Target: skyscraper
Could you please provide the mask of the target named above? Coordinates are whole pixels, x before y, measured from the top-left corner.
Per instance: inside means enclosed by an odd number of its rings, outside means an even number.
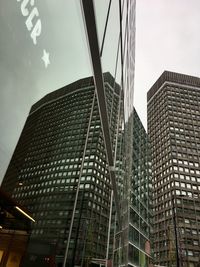
[[[119,228],[122,228],[115,167],[118,136],[118,131],[123,129],[125,124],[131,123],[129,128],[132,133],[132,120],[129,120],[133,110],[133,93],[135,54],[135,0],[102,2],[104,1],[81,0],[78,5],[73,1],[63,1],[62,6],[66,12],[64,21],[56,18],[52,20],[57,34],[62,27],[66,31],[60,35],[67,37],[64,43],[59,39],[53,57],[53,46],[43,50],[43,54],[41,58],[44,63],[45,70],[39,77],[44,77],[45,87],[53,87],[54,83],[67,84],[81,77],[93,76],[85,80],[81,80],[81,84],[76,83],[50,94],[33,106],[30,114],[10,164],[3,183],[5,190],[13,193],[19,200],[28,199],[27,204],[35,215],[33,196],[42,196],[37,205],[41,211],[38,215],[43,217],[35,224],[32,237],[37,237],[46,232],[46,240],[50,240],[54,237],[62,239],[61,244],[57,239],[52,241],[50,250],[56,251],[57,262],[63,266],[73,265],[75,262],[84,263],[98,257],[104,261],[108,259],[108,217],[107,210],[111,211],[110,206],[112,195],[114,200]],[[99,195],[88,204],[93,211],[94,207],[107,217],[99,221],[103,217],[95,219],[89,215],[92,221],[88,221],[88,214],[84,214],[85,194],[80,194],[83,184],[82,172],[86,178],[84,186],[91,191],[100,186]],[[132,161],[132,134],[127,131],[124,140],[125,151],[127,160],[126,179],[129,179]],[[56,9],[55,4],[48,3],[43,9],[49,11],[48,15],[57,13],[60,17],[60,9]],[[20,9],[23,15],[32,7],[32,2],[20,2]],[[64,204],[59,214],[63,219],[50,218],[46,221],[47,216],[55,216],[55,211],[61,208],[61,204]],[[70,166],[69,174],[71,178],[61,179],[67,172],[64,167],[65,163]],[[92,179],[93,168],[99,168],[94,170],[95,176],[100,171],[100,179],[108,179],[104,181]],[[101,132],[102,143],[95,135],[90,136],[92,130]],[[51,39],[48,39],[48,45],[57,41],[57,35],[51,35]],[[42,35],[38,39],[38,48],[44,47]],[[68,201],[68,206],[73,207],[71,213],[63,209],[67,206],[63,202]],[[61,101],[64,93],[68,98],[67,105]],[[43,162],[45,158],[52,156],[54,162]],[[64,189],[67,200],[59,199]],[[114,78],[106,77],[102,74],[109,71]],[[63,230],[55,225],[63,223],[67,226]],[[52,176],[56,170],[55,181],[48,181]],[[104,201],[102,209],[95,201]],[[85,169],[87,164],[84,159],[89,161],[88,173]],[[51,195],[52,199],[45,203],[45,198]],[[88,192],[87,200],[91,197],[94,192]],[[95,151],[100,154],[97,162]],[[46,25],[52,23],[42,23],[43,30]],[[37,27],[42,21],[38,18]],[[51,62],[57,62],[57,68]],[[35,76],[32,80],[39,82]],[[31,65],[31,60],[25,66]],[[35,88],[31,82],[31,89]],[[77,88],[82,92],[75,92]],[[27,179],[32,180],[29,185]],[[118,91],[118,83],[121,87]],[[90,161],[94,161],[94,167]],[[51,209],[51,215],[47,211]],[[45,223],[45,229],[41,227]],[[99,231],[100,236],[95,235]],[[43,115],[42,109],[46,110]],[[38,9],[34,7],[33,12]],[[57,100],[59,107],[55,104]],[[86,86],[87,90],[82,91]],[[44,175],[46,180],[42,180]],[[38,197],[34,197],[34,202]],[[41,10],[43,5],[41,1]],[[24,163],[28,163],[29,167]]]
[[[150,150],[148,137],[143,125],[135,109],[130,119],[134,122],[130,124],[133,126],[132,161],[131,175],[128,180],[124,180],[124,159],[122,156],[121,160],[117,159],[117,177],[119,180],[120,200],[121,200],[123,231],[123,243],[120,238],[121,234],[119,231],[116,235],[115,254],[115,266],[141,266],[145,267],[150,266],[151,260],[150,238],[152,213],[152,204],[151,200],[152,196],[151,165],[150,154]],[[124,132],[120,135],[124,136]],[[127,130],[125,125],[125,131]]]
[[[165,71],[155,83],[148,92],[147,98],[148,102],[148,131],[151,144],[152,166],[153,186],[154,226],[154,257],[156,263],[165,266],[184,266],[195,267],[199,266],[200,258],[200,158],[200,126],[199,122],[200,116],[200,78],[190,76],[171,72]]]
[[[31,211],[35,220],[31,237],[32,243],[46,241],[49,245],[54,246],[54,255],[62,262],[66,252],[67,266],[73,266],[93,258],[106,259],[109,224],[109,216],[111,205],[111,194],[112,190],[105,148],[93,78],[89,77],[78,81],[47,95],[37,102],[31,109],[19,141],[3,182],[2,187],[12,192],[12,196]],[[115,147],[116,132],[118,125],[118,114],[120,102],[120,88],[108,72],[104,76],[104,82],[107,104],[108,118],[110,122],[111,146]],[[69,242],[68,252],[65,251],[67,242]],[[20,163],[20,171],[15,167]]]

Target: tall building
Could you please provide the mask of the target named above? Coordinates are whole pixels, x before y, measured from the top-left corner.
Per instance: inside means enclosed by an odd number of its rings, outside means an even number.
[[[63,266],[72,266],[76,263],[81,264],[101,260],[104,264],[111,252],[108,247],[109,239],[109,217],[112,212],[111,208],[112,198],[115,206],[117,225],[122,229],[121,213],[115,166],[118,143],[118,132],[123,130],[125,124],[129,126],[124,137],[123,150],[126,155],[126,171],[125,179],[127,183],[131,174],[132,162],[132,141],[133,121],[129,119],[133,111],[133,93],[135,56],[135,1],[104,1],[82,0],[77,6],[74,1],[63,1],[62,6],[66,12],[66,16],[62,16],[62,20],[52,17],[55,34],[45,41],[46,34],[40,36],[41,21],[39,17],[33,32],[37,35],[38,48],[48,44],[49,49],[43,49],[42,59],[45,69],[36,77],[29,79],[26,87],[35,90],[34,82],[39,78],[38,85],[42,79],[45,87],[56,84],[67,84],[81,77],[91,77],[72,84],[49,94],[33,106],[30,113],[11,161],[2,185],[5,190],[13,194],[18,200],[27,205],[36,217],[36,222],[32,233],[31,260],[37,260],[34,251],[53,251],[56,256],[56,263]],[[40,4],[40,10],[47,11],[50,19],[52,14],[60,14],[61,10],[53,4]],[[23,15],[31,10],[38,12],[37,6],[31,9],[32,3],[18,3]],[[57,34],[63,28],[65,33],[60,35],[68,38],[59,40],[55,47]],[[37,239],[43,237],[51,245],[46,247],[42,242],[38,246]],[[42,28],[51,25],[51,23],[43,23]],[[25,66],[34,66],[30,60]],[[112,73],[113,78],[108,74],[102,75],[106,72]],[[32,243],[36,240],[37,246]],[[30,56],[31,50],[27,49]]]
[[[3,182],[1,186],[11,192],[13,197],[31,211],[36,222],[32,226],[31,242],[37,244],[42,241],[54,247],[54,254],[58,262],[63,263],[63,256],[67,253],[67,266],[80,265],[82,261],[94,259],[106,259],[106,255],[108,243],[109,217],[111,206],[111,194],[112,190],[105,146],[102,130],[99,111],[93,78],[89,77],[78,81],[47,95],[32,106],[30,112]],[[104,83],[107,103],[108,119],[110,121],[111,145],[115,147],[119,105],[120,105],[120,88],[108,72],[104,76]],[[69,241],[69,250],[66,253],[66,245]],[[20,170],[16,169],[16,164],[20,164]]]
[[[121,235],[120,231],[116,233],[115,250],[115,266],[138,266],[145,267],[150,266],[151,260],[151,255],[150,238],[152,222],[152,191],[151,170],[150,149],[148,137],[143,125],[135,109],[130,119],[134,122],[130,124],[133,126],[132,161],[131,174],[129,178],[124,180],[126,166],[124,166],[125,162],[123,156],[117,160],[116,167],[117,165],[117,176],[119,185],[121,206],[122,210],[123,236],[123,240],[120,239]],[[123,132],[121,136],[122,140],[126,132]],[[118,155],[124,155],[122,154],[118,153]],[[125,131],[127,130],[125,125]]]
[[[200,118],[200,78],[190,76],[171,72],[165,71],[150,89],[147,96],[148,102],[148,131],[151,144],[152,165],[153,187],[154,225],[154,255],[155,263],[164,266],[180,266],[195,267],[199,266],[200,258],[200,126],[199,122]]]

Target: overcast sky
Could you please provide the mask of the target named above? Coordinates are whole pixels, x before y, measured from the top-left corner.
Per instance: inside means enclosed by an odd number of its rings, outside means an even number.
[[[136,61],[135,84],[135,105],[140,117],[146,126],[146,94],[149,89],[165,69],[166,70],[172,71],[200,77],[200,0],[137,0],[136,19]]]
[[[2,179],[21,132],[31,105],[47,93],[78,79],[92,74],[89,60],[86,56],[87,48],[81,16],[77,7],[77,1],[70,0],[48,1],[50,0],[36,1],[35,7],[38,9],[42,30],[34,45],[31,33],[37,21],[35,20],[31,30],[27,30],[26,21],[27,17],[22,14],[20,3],[15,0],[0,0],[0,29],[1,33],[0,46],[0,132],[0,181]],[[136,19],[136,61],[135,84],[135,105],[140,117],[146,126],[146,93],[163,71],[168,70],[196,76],[200,76],[200,0],[137,0]],[[45,58],[47,69],[43,60],[44,50],[48,56]],[[100,1],[97,8],[101,8]],[[70,51],[67,55],[64,51]]]

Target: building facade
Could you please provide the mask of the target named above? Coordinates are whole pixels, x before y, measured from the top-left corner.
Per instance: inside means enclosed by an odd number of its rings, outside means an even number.
[[[135,109],[131,117],[133,129],[132,134],[133,134],[132,153],[132,162],[131,175],[128,180],[123,178],[126,177],[126,160],[122,157],[117,162],[117,177],[119,181],[119,185],[122,214],[123,234],[123,239],[122,241],[120,232],[116,233],[115,254],[115,266],[126,266],[131,267],[135,266],[146,267],[151,265],[151,252],[150,241],[152,213],[152,191],[151,170],[150,149],[148,137],[143,125]],[[121,139],[125,134],[123,131]],[[126,132],[126,125],[125,130]]]
[[[58,263],[62,263],[65,253],[67,260],[67,266],[79,265],[93,259],[106,259],[108,242],[109,217],[111,205],[111,182],[108,169],[107,157],[103,137],[97,100],[93,79],[89,77],[78,81],[47,95],[35,104],[31,109],[19,141],[3,182],[2,187],[12,192],[12,196],[31,211],[36,222],[33,224],[31,238],[35,243],[45,241],[55,248],[54,254]],[[120,88],[108,72],[104,76],[104,83],[106,95],[112,147],[115,147],[118,113],[120,101]],[[15,157],[19,157],[21,167],[19,171],[15,168]],[[66,252],[66,243],[70,244]]]
[[[122,229],[120,205],[115,166],[118,143],[118,132],[124,129],[124,125],[129,123],[129,129],[124,137],[123,149],[127,159],[127,166],[125,180],[129,179],[132,163],[132,141],[133,121],[129,119],[133,111],[133,92],[135,57],[135,1],[105,1],[81,0],[78,5],[73,1],[63,1],[61,10],[53,4],[40,2],[40,8],[46,10],[49,18],[53,21],[55,31],[47,41],[50,46],[48,50],[43,49],[43,57],[45,72],[31,79],[30,90],[38,89],[33,82],[43,80],[42,85],[52,90],[53,84],[59,84],[58,88],[82,77],[91,77],[72,84],[49,94],[33,106],[21,135],[2,184],[3,188],[27,205],[37,218],[31,237],[33,246],[30,247],[30,254],[37,250],[37,237],[47,236],[42,240],[47,242],[43,247],[46,252],[39,256],[47,258],[48,251],[54,251],[56,264],[64,266],[72,266],[76,263],[83,265],[99,260],[106,261],[111,253],[108,247],[109,239],[114,233],[109,234],[109,217],[111,212],[111,203],[115,202],[116,219],[120,229]],[[32,9],[32,4],[28,1],[19,2],[22,15]],[[70,37],[58,39],[61,28],[66,31],[60,35]],[[53,15],[61,14],[64,9],[66,14],[62,16],[63,20]],[[37,38],[42,41],[37,47],[43,47],[43,36]],[[29,61],[25,66],[25,70],[33,63]],[[45,22],[42,27],[48,26],[53,24]],[[106,72],[112,73],[113,79],[109,74],[102,75]],[[103,206],[96,204],[99,200]],[[36,260],[35,255],[30,258]],[[96,181],[92,174],[97,176]],[[38,9],[34,7],[33,12]]]
[[[200,126],[199,122],[200,116],[200,79],[196,77],[165,71],[148,92],[148,131],[151,144],[153,186],[154,226],[154,255],[155,263],[165,266],[180,266],[195,267],[199,266],[200,258]]]

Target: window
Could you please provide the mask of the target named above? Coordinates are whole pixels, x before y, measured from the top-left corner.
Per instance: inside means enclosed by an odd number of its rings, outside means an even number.
[[[188,250],[188,256],[193,256],[193,251]]]
[[[179,182],[175,182],[175,186],[179,187]]]
[[[185,183],[181,183],[181,187],[185,188]]]
[[[192,229],[192,233],[193,235],[197,235],[197,230],[193,229]]]

